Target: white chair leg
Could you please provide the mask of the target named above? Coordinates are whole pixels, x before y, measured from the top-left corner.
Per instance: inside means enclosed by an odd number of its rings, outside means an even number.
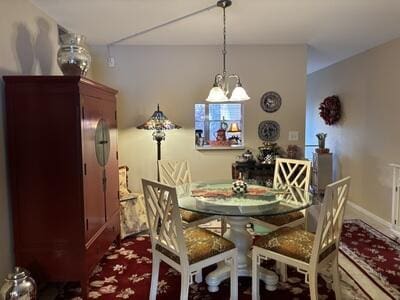
[[[279,263],[280,280],[282,282],[286,282],[287,280],[287,265],[283,263]]]
[[[180,300],[188,300],[189,290],[189,273],[186,271],[188,270],[182,270],[181,273],[181,289]]]
[[[160,262],[160,258],[157,254],[153,254],[152,261],[152,268],[151,283],[149,300],[155,300],[157,295],[158,284],[159,270]],[[155,251],[152,252],[155,253]]]
[[[340,279],[338,261],[338,256],[336,256],[333,261],[332,266],[332,272],[333,284],[333,288],[335,292],[336,299],[339,300],[341,299],[341,292]]]
[[[252,300],[259,300],[259,276],[258,254],[255,250],[256,249],[253,249],[252,258]]]
[[[238,282],[237,263],[237,253],[235,253],[232,257],[231,262],[231,266],[230,283],[231,287],[230,292],[230,299],[233,300],[237,300],[238,298]]]
[[[201,283],[203,280],[202,274],[202,270],[200,270],[195,276],[195,282],[197,283]]]
[[[221,236],[223,236],[227,230],[227,226],[226,217],[222,216],[221,217]]]
[[[311,271],[309,274],[309,280],[310,298],[312,300],[317,300],[318,298],[318,273],[316,272]]]

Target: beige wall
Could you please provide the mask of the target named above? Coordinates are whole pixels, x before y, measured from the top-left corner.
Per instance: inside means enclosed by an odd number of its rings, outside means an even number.
[[[28,1],[26,0],[0,0],[0,76],[6,75],[29,74],[55,74],[59,73],[56,62],[57,40],[57,31],[56,24]],[[0,79],[0,115],[1,119],[0,130],[0,240],[0,283],[13,266],[11,226],[11,216],[7,185],[6,173],[6,166],[4,134],[4,92],[3,81]]]
[[[111,49],[116,61],[116,68],[108,68],[105,64],[106,57],[104,48],[95,48],[95,62],[93,70],[95,78],[119,90],[118,107],[120,165],[126,164],[131,168],[130,177],[130,185],[136,190],[140,190],[140,177],[156,179],[156,145],[151,136],[151,132],[134,128],[149,118],[159,102],[162,111],[173,121],[183,126],[183,129],[167,132],[166,140],[162,144],[162,159],[189,159],[194,180],[228,179],[231,174],[231,163],[244,151],[194,151],[194,103],[203,103],[211,87],[215,74],[221,70],[221,46],[118,46]],[[295,46],[228,46],[228,71],[235,72],[241,76],[242,82],[252,99],[244,104],[245,117],[245,142],[247,147],[255,151],[261,144],[257,134],[259,121],[270,119],[278,121],[281,126],[281,137],[278,143],[286,148],[288,144],[288,130],[300,131],[298,145],[304,146],[306,75],[306,47],[302,45]],[[271,114],[264,112],[260,107],[260,98],[263,93],[275,89],[282,97],[282,106],[278,112]]]
[[[389,222],[391,214],[391,171],[387,164],[394,162],[400,163],[400,138],[399,131],[400,91],[400,39],[398,39],[353,57],[322,70],[309,75],[307,91],[307,134],[306,143],[316,143],[315,134],[319,132],[328,132],[327,145],[333,152],[335,157],[335,171],[337,179],[348,175],[352,176],[352,183],[350,200]],[[339,95],[343,106],[343,117],[339,124],[331,126],[326,126],[318,115],[318,108],[321,101],[326,97],[333,94]]]

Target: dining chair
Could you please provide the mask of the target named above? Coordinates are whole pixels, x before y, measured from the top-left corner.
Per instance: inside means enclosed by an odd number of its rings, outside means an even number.
[[[165,185],[160,183],[142,179],[143,190],[144,194],[149,228],[152,248],[152,274],[149,300],[155,300],[157,295],[158,280],[160,263],[161,260],[169,265],[181,273],[181,287],[180,300],[187,300],[189,293],[189,286],[193,281],[193,277],[205,267],[212,265],[216,263],[225,261],[229,262],[231,268],[230,273],[230,285],[231,300],[236,300],[238,296],[237,252],[237,250],[232,242],[214,233],[198,227],[192,227],[184,229],[183,227],[178,205],[176,187]]]
[[[295,202],[295,204],[307,203],[309,200],[308,194],[309,190],[311,174],[311,162],[307,160],[301,160],[282,158],[276,158],[273,183],[273,188],[279,190],[283,190],[287,192],[283,197],[282,201],[291,202]],[[306,212],[303,210],[281,215],[269,216],[259,216],[251,218],[251,222],[254,224],[260,225],[271,230],[276,230],[284,226],[295,227],[303,224],[306,228]],[[280,280],[284,283],[287,279],[286,265],[277,263],[277,269],[280,274]]]
[[[311,162],[307,160],[299,160],[283,158],[276,158],[273,183],[273,188],[279,190],[284,190],[288,192],[283,200],[289,202],[293,201],[300,202],[307,202],[308,198],[307,194],[309,190],[311,174]],[[288,226],[293,227],[305,223],[305,213],[301,211],[296,211],[285,215],[269,216],[258,216],[251,219],[252,223],[258,224],[266,227],[272,230],[275,230],[283,226]],[[303,190],[303,194],[298,192],[299,190]]]
[[[158,160],[158,168],[160,176],[160,182],[172,186],[176,186],[184,184],[188,184],[192,182],[190,169],[188,161],[184,160],[180,161],[162,160]],[[221,236],[226,229],[226,222],[224,222],[223,218],[219,216],[211,216],[207,214],[203,214],[186,210],[184,209],[180,209],[184,227],[188,227],[197,226],[201,224],[207,223],[211,221],[221,219]]]
[[[298,227],[283,227],[273,232],[258,239],[253,247],[252,258],[252,300],[259,300],[259,276],[260,264],[263,260],[272,259],[296,267],[298,271],[305,274],[305,282],[309,283],[310,293],[310,298],[314,300],[318,299],[318,274],[328,263],[332,263],[331,268],[336,299],[341,299],[340,282],[338,270],[338,260],[339,242],[343,221],[344,211],[350,186],[350,176],[327,186],[318,222],[317,229],[315,234],[306,231]]]
[[[172,186],[177,186],[186,184],[190,184],[192,182],[190,169],[189,164],[187,160],[176,161],[170,160],[158,160],[158,169],[160,176],[160,182]],[[207,223],[216,220],[221,220],[221,237],[226,230],[226,222],[224,218],[219,216],[204,214],[187,210],[180,208],[180,212],[183,223],[184,228],[192,227]],[[195,281],[199,283],[203,281],[202,274],[200,271],[195,277]]]

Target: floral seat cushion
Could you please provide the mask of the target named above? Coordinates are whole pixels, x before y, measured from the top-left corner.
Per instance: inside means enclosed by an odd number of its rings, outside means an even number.
[[[304,218],[304,214],[300,211],[296,211],[298,212],[294,212],[282,215],[270,216],[260,216],[254,217],[257,219],[270,224],[277,226],[282,226],[290,223],[302,218]]]
[[[235,248],[235,245],[230,241],[214,233],[204,229],[196,227],[192,227],[184,230],[184,234],[187,250],[189,264],[193,264],[197,262]],[[161,244],[157,244],[156,249],[174,261],[180,264],[180,258],[176,255],[160,245]]]
[[[121,197],[129,195],[131,192],[128,187],[128,174],[129,168],[126,166],[120,166],[119,169],[119,196]]]
[[[296,259],[303,261],[308,263],[310,261],[314,239],[314,234],[306,231],[299,228],[286,227],[282,227],[256,240],[255,245],[262,248]]]
[[[209,217],[209,215],[199,213],[190,211],[184,209],[180,209],[181,216],[183,221],[189,223],[193,222]]]
[[[309,263],[311,257],[314,240],[315,235],[298,227],[282,227],[268,234],[257,239],[254,245],[283,255]],[[321,261],[336,249],[336,244],[333,244],[326,248],[319,256],[319,261]]]

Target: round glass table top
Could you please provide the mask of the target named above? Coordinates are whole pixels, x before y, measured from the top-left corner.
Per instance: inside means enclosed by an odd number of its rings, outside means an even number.
[[[236,216],[268,216],[284,214],[301,210],[310,206],[313,202],[313,198],[312,194],[295,186],[287,186],[283,189],[274,189],[263,186],[248,184],[246,193],[235,193],[232,189],[232,181],[226,182],[211,182],[213,183],[198,182],[187,184],[177,186],[177,192],[179,207],[191,211],[213,215]]]

